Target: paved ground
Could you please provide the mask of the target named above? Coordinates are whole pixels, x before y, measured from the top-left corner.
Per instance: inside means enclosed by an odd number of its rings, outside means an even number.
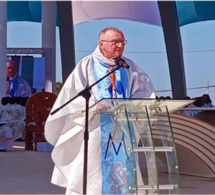
[[[24,142],[14,142],[14,148],[12,151],[4,152],[0,152],[0,194],[60,194],[64,194],[65,190],[64,189],[51,184],[50,182],[53,166],[50,155],[50,152],[46,152],[24,151]],[[198,177],[194,177],[182,175],[180,178],[181,180],[181,194],[215,194],[215,178],[211,179]]]
[[[51,152],[46,152],[24,151],[24,142],[14,142],[14,148],[12,151],[2,152],[0,154],[0,194],[64,194],[65,190],[64,189],[51,184],[50,180],[53,168],[53,164],[50,156]]]

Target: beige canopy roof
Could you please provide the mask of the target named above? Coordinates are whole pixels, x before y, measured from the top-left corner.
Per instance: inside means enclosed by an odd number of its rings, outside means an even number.
[[[149,24],[161,26],[161,21],[158,6],[157,1],[74,1],[72,2],[73,12],[73,20],[74,24],[76,24],[84,22],[91,20],[102,19],[109,19],[113,18],[118,19],[126,19],[134,21],[137,21]]]

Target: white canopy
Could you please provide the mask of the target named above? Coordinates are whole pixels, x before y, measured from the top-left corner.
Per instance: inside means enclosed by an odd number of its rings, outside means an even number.
[[[141,22],[149,24],[161,26],[161,22],[159,10],[158,6],[157,1],[74,1],[72,2],[73,14],[73,19],[74,25],[80,23],[85,22],[90,20],[103,19],[127,19],[129,20]]]

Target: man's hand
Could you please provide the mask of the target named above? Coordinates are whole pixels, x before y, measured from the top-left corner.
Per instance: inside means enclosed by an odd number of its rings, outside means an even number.
[[[109,102],[108,102],[104,100],[100,102],[97,104],[96,110],[107,110],[113,107],[112,106]]]

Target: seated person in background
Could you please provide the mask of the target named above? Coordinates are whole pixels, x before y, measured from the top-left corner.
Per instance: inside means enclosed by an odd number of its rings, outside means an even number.
[[[208,94],[204,94],[203,96],[202,94],[203,102],[203,106],[201,107],[211,108],[215,106],[212,104],[212,100],[211,100],[209,95]]]
[[[12,149],[13,143],[12,138],[13,140],[12,135],[12,133],[10,128],[6,125],[8,123],[6,122],[10,120],[10,118],[8,114],[4,108],[4,106],[0,104],[0,152],[5,151],[8,149]]]
[[[25,125],[24,118],[25,120],[25,116],[24,116],[22,107],[19,103],[18,105],[18,98],[16,97],[10,97],[9,99],[9,103],[4,106],[5,111],[8,113],[8,121],[6,125],[11,129],[13,136],[13,140],[16,140],[20,138],[23,138]]]
[[[179,110],[175,113],[180,114],[182,114],[190,116],[189,111],[185,110]],[[184,100],[185,99],[186,100],[190,100],[191,98],[189,96],[185,96]],[[191,104],[189,104],[184,107],[185,108],[189,108]]]
[[[1,122],[10,121],[11,119],[11,117],[7,111],[5,105],[7,105],[9,103],[9,99],[7,97],[3,97],[1,101],[0,108],[0,120]]]
[[[192,98],[188,97],[190,96],[187,96],[183,99],[187,99],[187,100]]]
[[[26,116],[26,105],[27,99],[22,99],[20,100],[21,112],[21,117],[25,122]]]
[[[163,96],[161,96],[157,99],[165,99],[165,97]]]
[[[0,145],[0,152],[4,152],[8,150],[11,150],[13,147],[13,139],[11,129],[5,125],[1,124],[0,125],[0,138],[1,136]]]
[[[200,97],[193,98],[196,100],[191,104],[186,107],[188,108],[198,108],[203,106],[203,98],[201,97]],[[188,116],[193,116],[197,114],[197,113],[201,111],[195,110],[187,110],[182,113]]]
[[[15,96],[18,97],[30,97],[32,94],[31,89],[28,83],[22,77],[18,75],[17,71],[17,67],[15,63],[11,60],[8,60],[7,62],[6,69],[8,84],[8,88],[6,94],[6,96],[11,97]]]
[[[4,106],[4,108],[10,117],[10,119],[12,119],[13,111],[13,109],[11,103],[10,104],[11,100],[10,101],[11,97],[3,97],[1,101],[3,106]]]
[[[21,119],[22,113],[21,115],[22,110],[19,99],[16,97],[11,97],[10,100],[10,102],[9,102],[13,110],[12,117],[12,119]]]
[[[22,106],[19,103],[19,99],[16,97],[11,97],[10,99],[10,103],[12,107],[13,112],[12,116],[12,120],[10,124],[11,129],[13,134],[13,139],[16,140],[20,138],[23,138],[24,134],[25,124],[24,119],[26,118],[24,117],[22,112],[23,112]]]
[[[6,110],[4,106],[4,104],[7,104],[7,100],[5,97],[4,99],[2,98],[0,106],[0,152],[3,152],[9,150],[7,149],[12,149],[13,143],[13,137],[12,133],[11,128],[7,126],[7,123],[10,122],[11,118]]]

